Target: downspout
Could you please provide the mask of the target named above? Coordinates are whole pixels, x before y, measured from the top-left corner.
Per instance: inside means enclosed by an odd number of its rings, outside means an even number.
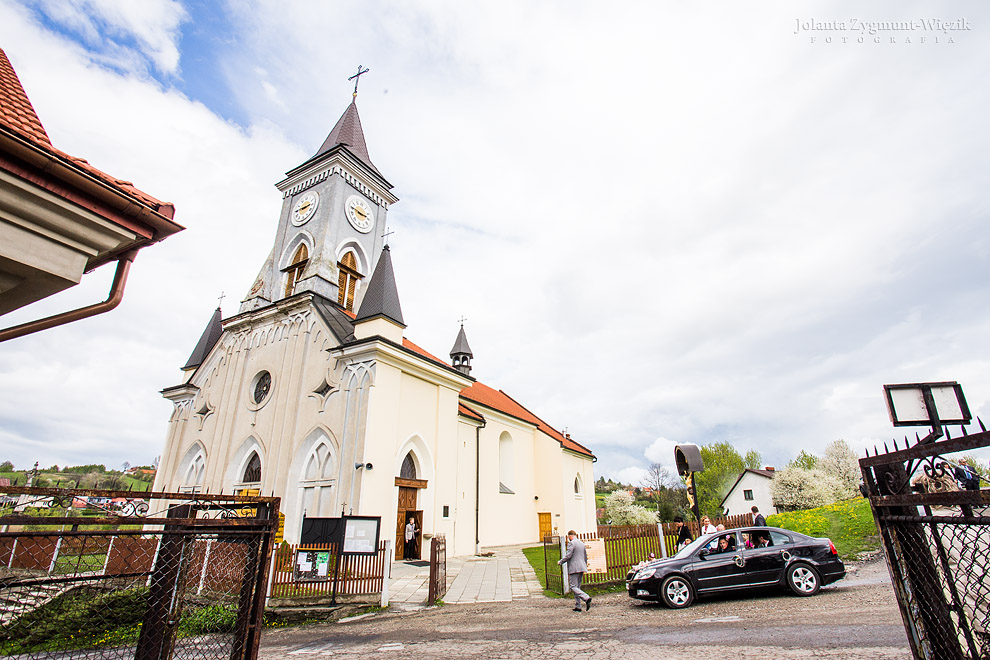
[[[134,249],[122,254],[118,259],[113,282],[108,298],[103,302],[8,328],[0,331],[0,342],[31,334],[107,312],[117,307],[122,301],[127,278],[131,263],[137,254],[138,250]]]
[[[475,529],[476,533],[475,552],[476,555],[480,554],[480,430],[486,426],[486,420],[482,420],[482,423],[476,427],[476,487],[475,498],[476,502],[475,519]]]

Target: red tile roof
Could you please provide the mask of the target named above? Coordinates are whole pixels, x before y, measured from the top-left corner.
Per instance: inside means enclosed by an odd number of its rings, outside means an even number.
[[[541,431],[557,440],[564,448],[593,458],[593,452],[573,440],[567,435],[561,433],[542,420],[503,391],[494,389],[480,382],[476,382],[469,387],[461,391],[460,396],[464,398],[486,406],[531,423],[537,426]]]
[[[35,142],[52,147],[49,138],[5,53],[0,48],[0,122]]]
[[[96,180],[118,194],[130,199],[158,215],[133,213],[129,215],[140,223],[148,223],[144,228],[133,226],[133,221],[123,219],[122,223],[148,238],[158,240],[182,230],[182,226],[172,222],[175,210],[173,205],[159,200],[135,187],[133,183],[116,178],[92,166],[84,159],[71,156],[53,146],[6,54],[0,48],[0,131],[19,137],[43,153],[51,161],[57,162],[68,170]],[[75,187],[76,182],[65,178],[67,171],[31,163],[36,168],[41,167],[41,174],[27,171],[17,173],[50,190],[77,203],[91,207],[75,190],[65,190],[65,182]],[[99,212],[105,209],[90,208]]]
[[[483,416],[461,402],[459,402],[458,406],[458,410],[459,414],[460,414],[478,421],[485,421]]]
[[[590,450],[553,428],[501,390],[496,390],[478,381],[460,392],[460,397],[486,406],[535,425],[543,432],[558,441],[564,448],[591,457],[595,456]],[[449,364],[407,339],[403,337],[403,346],[424,357],[449,368]],[[479,415],[472,410],[474,414]]]

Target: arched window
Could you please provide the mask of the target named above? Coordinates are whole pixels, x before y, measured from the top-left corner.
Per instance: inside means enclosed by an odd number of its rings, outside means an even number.
[[[406,456],[400,468],[400,478],[407,479],[417,479],[417,474],[415,462],[411,451]]]
[[[355,289],[357,283],[362,277],[357,268],[357,264],[355,256],[352,251],[347,251],[338,263],[339,276],[338,277],[338,304],[349,310],[353,309]]]
[[[291,261],[289,266],[285,269],[286,273],[285,297],[291,296],[295,291],[295,287],[301,277],[309,260],[308,250],[305,243],[300,243]]]
[[[327,441],[318,441],[307,457],[299,483],[301,494],[302,509],[308,517],[328,516],[332,514],[332,497],[334,492],[336,473],[336,467],[335,458],[331,447]]]
[[[499,493],[514,494],[514,459],[511,435],[507,432],[503,432],[499,439]]]
[[[303,480],[312,481],[331,479],[334,477],[334,469],[331,452],[326,443],[320,443],[310,455],[305,468]]]
[[[184,481],[184,485],[188,487],[198,487],[202,485],[205,472],[205,459],[202,453],[198,453],[187,469]]]
[[[580,474],[575,476],[574,483],[574,493],[576,498],[580,498],[582,495],[582,484]]]
[[[242,478],[242,483],[259,483],[261,480],[261,460],[257,452],[252,452],[252,453],[246,464]]]

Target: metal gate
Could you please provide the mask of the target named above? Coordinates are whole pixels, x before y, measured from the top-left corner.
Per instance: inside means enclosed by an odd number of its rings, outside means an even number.
[[[164,660],[171,658],[214,658],[250,660],[256,657],[261,628],[269,561],[278,519],[278,499],[246,496],[218,496],[171,493],[144,493],[7,487],[0,492],[0,654],[27,658],[128,658]]]
[[[431,539],[430,564],[430,570],[428,592],[428,603],[432,605],[446,594],[447,588],[446,553],[446,544],[445,535],[441,534],[437,534]]]
[[[561,537],[558,535],[551,535],[549,534],[544,536],[543,540],[545,568],[546,589],[561,594],[565,593],[565,584],[560,566],[557,562],[561,559]]]
[[[915,658],[930,660],[973,660],[990,657],[990,509],[990,490],[959,490],[955,477],[960,453],[990,446],[990,435],[980,421],[981,432],[967,435],[964,426],[962,437],[941,439],[941,430],[910,446],[888,450],[860,460],[866,494],[869,498],[882,541],[903,620]]]

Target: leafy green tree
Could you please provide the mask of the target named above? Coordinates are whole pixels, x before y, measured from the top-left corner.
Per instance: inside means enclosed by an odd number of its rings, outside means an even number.
[[[762,456],[757,450],[752,449],[747,451],[744,457],[744,464],[746,469],[760,469],[763,467]]]
[[[803,450],[801,450],[795,459],[792,460],[788,465],[788,467],[798,467],[807,470],[811,470],[815,468],[818,461],[817,457]]]
[[[6,472],[4,473],[14,472],[15,468],[12,462],[8,460],[0,463],[0,472]]]
[[[724,441],[702,446],[700,449],[705,471],[695,473],[698,502],[702,515],[719,516],[723,513],[721,502],[731,486],[746,467],[743,458],[739,453],[730,443]]]

